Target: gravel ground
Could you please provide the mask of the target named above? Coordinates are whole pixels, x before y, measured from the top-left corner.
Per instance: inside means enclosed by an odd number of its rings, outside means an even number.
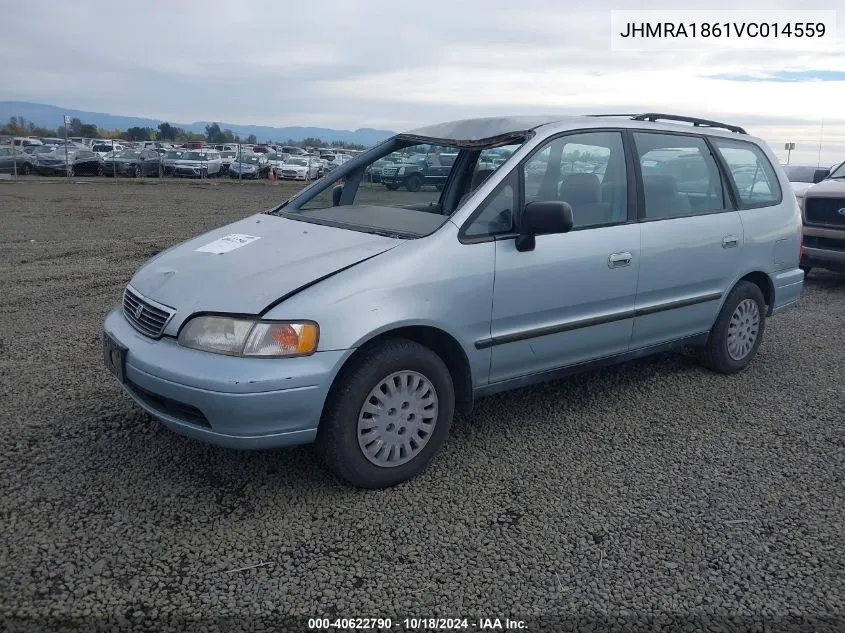
[[[209,447],[168,432],[131,403],[101,364],[100,324],[134,270],[154,253],[178,241],[269,206],[293,192],[291,185],[96,182],[79,185],[33,182],[0,184],[0,445],[2,538],[0,542],[0,617],[8,630],[59,630],[59,622],[88,632],[112,624],[115,630],[259,630],[306,630],[304,617],[392,617],[394,630],[407,630],[402,617],[522,618],[529,630],[741,630],[766,619],[770,630],[797,630],[802,616],[813,630],[845,631],[845,394],[840,376],[845,358],[845,277],[813,272],[799,305],[770,321],[757,359],[738,377],[712,375],[681,356],[667,355],[482,400],[471,417],[458,420],[442,453],[422,477],[391,490],[368,492],[349,488],[324,474],[309,446],[257,454]]]

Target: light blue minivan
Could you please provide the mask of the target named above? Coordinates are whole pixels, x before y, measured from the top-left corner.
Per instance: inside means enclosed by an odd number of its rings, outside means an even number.
[[[652,113],[639,115],[485,118],[444,123],[400,134],[346,163],[280,205],[165,250],[145,264],[126,286],[122,305],[107,315],[103,340],[105,363],[135,402],[176,432],[231,448],[261,449],[315,441],[329,468],[354,485],[373,489],[394,485],[420,473],[444,443],[455,411],[469,412],[476,398],[603,365],[681,347],[696,348],[704,366],[727,375],[745,368],[759,347],[767,318],[797,301],[802,288],[800,211],[788,181],[767,145],[738,127],[707,120]],[[381,158],[392,189],[367,177],[370,165]]]

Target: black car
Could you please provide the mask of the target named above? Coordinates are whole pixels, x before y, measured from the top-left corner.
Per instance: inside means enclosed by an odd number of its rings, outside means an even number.
[[[75,148],[59,148],[52,152],[36,154],[37,160],[35,168],[38,173],[44,175],[65,175],[69,176],[86,175],[95,176],[103,174],[103,159],[97,154],[87,149]]]
[[[423,186],[432,185],[439,189],[444,186],[449,175],[454,160],[453,156],[442,156],[438,154],[416,155],[404,159],[401,163],[384,166],[381,173],[381,180],[389,190],[395,190],[404,186],[408,191],[419,191]]]
[[[26,175],[34,171],[35,159],[32,154],[25,153],[19,148],[14,148],[10,146],[0,147],[0,173],[14,173]]]
[[[127,149],[120,152],[113,158],[106,160],[104,164],[105,175],[110,176],[117,175],[129,176],[138,178],[145,176],[160,176],[162,169],[162,156],[153,149],[138,149]]]

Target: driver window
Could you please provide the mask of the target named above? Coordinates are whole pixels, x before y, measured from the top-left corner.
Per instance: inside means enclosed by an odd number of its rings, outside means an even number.
[[[622,137],[621,132],[585,132],[562,136],[551,141],[533,154],[525,163],[523,167],[525,202],[540,201],[563,201],[571,205],[575,229],[624,222],[627,218],[627,176]]]

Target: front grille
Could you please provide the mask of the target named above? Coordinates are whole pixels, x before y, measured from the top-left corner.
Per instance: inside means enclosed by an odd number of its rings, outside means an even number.
[[[805,199],[805,219],[808,224],[816,224],[837,226],[841,226],[845,227],[845,198],[819,198],[809,197]]]
[[[287,176],[296,176],[297,174],[297,172],[296,171],[286,170],[282,170],[282,175]]]
[[[159,339],[167,322],[175,311],[159,304],[155,305],[127,287],[124,293],[123,310],[125,317],[133,327],[146,336]]]
[[[397,168],[389,167],[384,167],[381,172],[383,176],[390,176],[394,175],[397,171]]]

